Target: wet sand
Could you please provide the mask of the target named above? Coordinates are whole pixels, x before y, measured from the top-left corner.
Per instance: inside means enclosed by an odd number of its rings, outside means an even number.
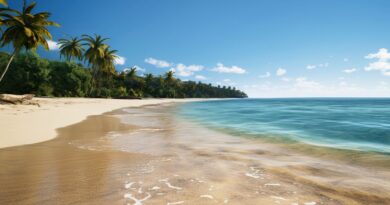
[[[158,204],[170,205],[181,204],[277,204],[300,205],[336,204],[390,204],[390,170],[385,166],[368,166],[364,163],[321,155],[310,156],[307,151],[299,151],[276,144],[253,139],[238,137],[205,128],[174,115],[176,109],[174,105],[162,105],[125,109],[97,116],[92,116],[82,122],[58,130],[59,136],[53,140],[32,145],[0,149],[0,204],[133,204],[137,205]]]
[[[144,99],[140,100],[136,99],[121,99],[75,98],[35,98],[31,101],[36,105],[25,105],[3,104],[0,101],[0,125],[1,129],[0,148],[30,144],[46,141],[55,138],[57,134],[55,130],[58,128],[67,126],[81,121],[90,115],[99,115],[111,111],[125,107],[137,107],[147,105],[152,105],[176,102],[186,102],[206,100],[212,100],[210,99]]]

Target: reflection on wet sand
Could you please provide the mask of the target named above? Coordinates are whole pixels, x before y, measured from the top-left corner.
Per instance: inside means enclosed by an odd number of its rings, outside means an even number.
[[[83,122],[59,130],[59,137],[49,142],[0,150],[0,204],[165,204],[169,205],[182,204],[277,204],[300,205],[335,204],[390,204],[390,172],[387,167],[368,167],[355,163],[342,163],[338,160],[331,160],[327,157],[311,157],[303,152],[295,152],[282,146],[251,139],[240,138],[203,128],[195,124],[181,119],[172,114],[175,110],[175,106],[152,106],[142,108],[126,109],[100,116],[92,116]]]

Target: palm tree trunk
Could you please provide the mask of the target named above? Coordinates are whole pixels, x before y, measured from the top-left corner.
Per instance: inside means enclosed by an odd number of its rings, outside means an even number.
[[[96,66],[92,66],[93,73],[92,74],[91,83],[90,81],[91,87],[89,93],[90,97],[92,93],[93,92],[96,81],[95,80],[97,72],[97,68]]]
[[[9,60],[5,69],[1,75],[0,79],[0,83],[1,82],[9,68],[11,63],[16,55],[17,54],[17,50],[15,49]]]

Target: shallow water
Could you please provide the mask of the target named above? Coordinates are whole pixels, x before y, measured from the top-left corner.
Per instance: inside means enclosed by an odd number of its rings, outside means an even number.
[[[49,142],[0,150],[0,204],[129,204],[133,205],[164,204],[170,205],[179,204],[283,204],[290,205],[347,204],[390,204],[390,170],[382,166],[367,166],[364,160],[346,160],[342,157],[335,159],[325,156],[320,149],[311,152],[297,151],[292,143],[286,146],[255,139],[244,138],[207,128],[191,121],[183,120],[182,115],[177,115],[177,107],[170,105],[126,109],[100,116],[93,116],[82,122],[59,130],[59,137]],[[363,155],[371,159],[376,155]],[[387,158],[381,158],[382,162],[386,162]],[[347,158],[355,158],[351,155]]]
[[[315,145],[352,150],[381,152],[386,154],[390,154],[390,98],[318,98],[308,99],[255,99],[212,101],[189,103],[182,106],[180,114],[189,119],[198,121],[207,126],[242,134],[260,137],[269,136],[283,138]]]

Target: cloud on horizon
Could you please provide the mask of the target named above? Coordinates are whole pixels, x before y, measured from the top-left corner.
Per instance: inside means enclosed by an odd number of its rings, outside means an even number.
[[[306,69],[311,70],[318,68],[325,68],[329,66],[329,63],[323,63],[319,64],[313,65],[310,64],[306,66]]]
[[[147,57],[144,61],[149,64],[154,65],[156,67],[160,68],[164,68],[172,66],[172,64],[164,60],[160,60],[150,57],[148,59]]]
[[[343,72],[348,74],[356,72],[358,70],[355,68],[349,68],[351,69],[347,69],[343,70]]]
[[[49,48],[50,51],[54,51],[59,50],[60,46],[58,43],[58,42],[51,40],[47,40],[47,41]]]
[[[390,64],[389,60],[390,58],[390,54],[386,48],[382,48],[376,53],[371,53],[364,57],[367,59],[376,59],[376,61],[371,63],[366,67],[365,66],[364,70],[369,71],[378,71],[382,73],[382,74],[386,76],[390,76]]]
[[[271,74],[270,72],[266,72],[264,75],[260,75],[257,77],[262,78],[268,78],[272,75]]]
[[[280,77],[280,76],[284,76],[287,72],[287,70],[282,68],[278,68],[276,71],[276,75]]]
[[[117,58],[115,58],[114,63],[116,65],[124,65],[126,61],[126,58],[118,55],[117,56],[116,54]]]
[[[196,74],[195,79],[202,80],[206,80],[207,78],[205,76],[201,75],[197,75]]]
[[[204,69],[204,66],[200,65],[190,65],[188,66],[184,64],[180,63],[174,67],[170,69],[175,72],[178,75],[184,77],[186,77],[194,75],[194,73],[200,71]]]
[[[236,66],[234,66],[234,65],[230,67],[226,66],[225,66],[221,63],[217,63],[216,67],[213,68],[212,71],[220,73],[226,73],[239,74],[243,74],[248,72],[244,69],[240,67]]]

